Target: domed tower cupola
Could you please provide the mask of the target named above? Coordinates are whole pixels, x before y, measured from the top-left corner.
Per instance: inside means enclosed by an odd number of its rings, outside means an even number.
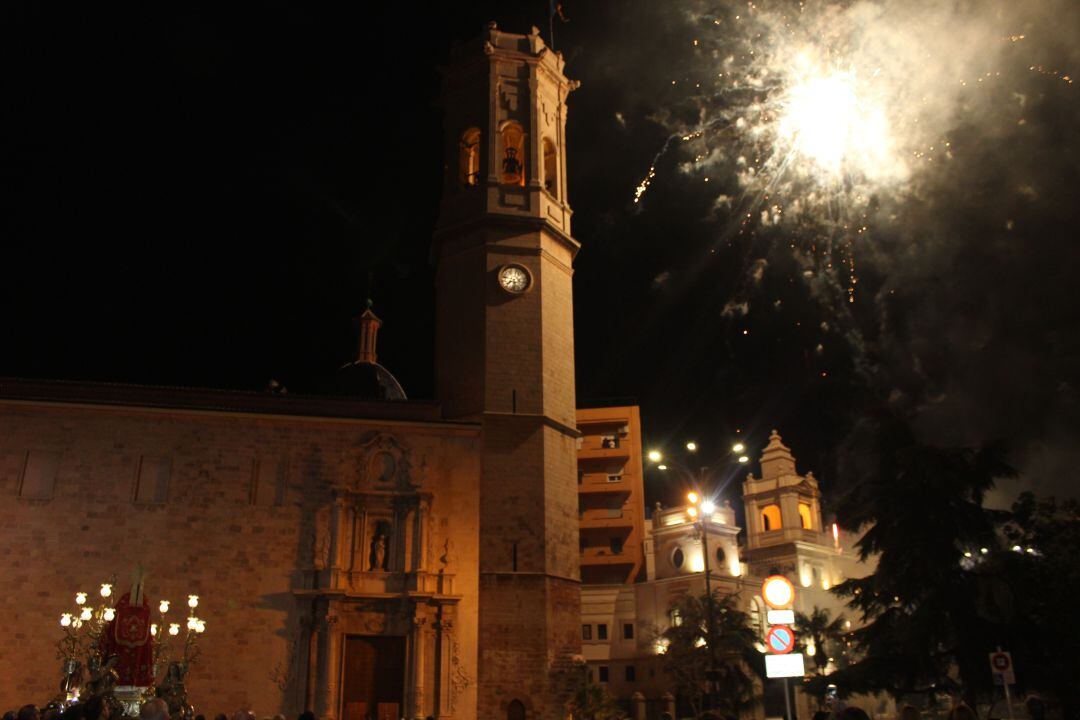
[[[359,318],[359,338],[357,359],[342,366],[335,375],[333,386],[335,394],[370,400],[403,400],[407,399],[403,388],[391,372],[377,362],[376,344],[378,331],[383,322],[372,311],[372,302],[369,298],[366,304],[366,308]]]

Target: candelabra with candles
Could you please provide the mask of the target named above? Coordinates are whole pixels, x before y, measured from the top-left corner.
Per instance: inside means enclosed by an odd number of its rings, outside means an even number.
[[[159,668],[173,662],[181,662],[188,666],[194,663],[199,655],[198,638],[205,630],[205,621],[194,614],[199,604],[199,595],[189,595],[187,600],[188,614],[182,631],[180,622],[166,622],[171,605],[170,600],[161,600],[158,605],[159,622],[151,625],[151,634],[155,637],[154,650],[154,659],[155,677]],[[183,631],[182,647],[179,656],[173,657],[173,645],[179,638]]]
[[[108,645],[105,636],[117,616],[113,581],[101,585],[99,591],[100,603],[90,601],[88,592],[76,592],[74,611],[61,613],[60,622],[64,634],[57,644],[63,672],[59,702],[72,703],[82,695],[95,694],[113,694],[128,714],[137,713],[140,701],[157,693],[164,697],[172,704],[186,701],[183,679],[189,667],[199,656],[198,638],[205,631],[206,622],[195,614],[200,599],[196,594],[187,597],[188,612],[183,632],[180,622],[168,622],[171,601],[162,599],[158,605],[159,621],[150,625],[154,684],[162,677],[161,685],[146,687],[116,686],[117,674],[112,668],[117,659],[105,657]]]
[[[96,665],[89,662],[90,658],[100,658],[101,638],[105,628],[115,617],[115,610],[113,594],[114,581],[101,584],[99,591],[100,603],[96,604],[89,602],[88,592],[76,592],[74,612],[61,613],[60,624],[65,634],[58,642],[59,657],[63,662],[63,679],[61,683],[61,702],[72,702],[79,697],[82,687],[84,665],[83,658],[87,659],[87,669],[96,670]]]

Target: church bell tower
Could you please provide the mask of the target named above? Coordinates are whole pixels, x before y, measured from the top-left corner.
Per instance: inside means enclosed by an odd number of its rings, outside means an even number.
[[[491,22],[478,40],[456,48],[444,73],[442,99],[446,145],[444,191],[432,252],[436,262],[436,387],[446,418],[481,422],[484,441],[480,490],[480,556],[478,717],[564,718],[565,680],[559,674],[580,650],[580,615],[572,285],[572,263],[579,246],[570,234],[570,209],[566,200],[565,143],[566,97],[578,85],[563,76],[564,59],[545,45],[535,27],[529,35],[505,34]]]

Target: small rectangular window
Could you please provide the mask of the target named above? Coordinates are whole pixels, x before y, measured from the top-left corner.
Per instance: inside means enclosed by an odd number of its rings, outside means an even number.
[[[608,636],[607,631],[607,624],[597,624],[597,635],[598,639],[602,640],[606,640]]]
[[[609,682],[609,670],[608,666],[599,666],[599,682],[604,683]]]
[[[622,481],[622,474],[608,474],[607,477],[607,483],[617,483]]]
[[[261,458],[255,461],[251,494],[251,504],[258,506],[267,507],[280,506],[284,503],[285,483],[285,467],[283,463],[275,459]]]
[[[582,638],[585,640],[592,640],[592,628],[590,624],[582,624]]]
[[[634,639],[634,627],[633,623],[624,623],[624,639]]]
[[[47,500],[53,497],[55,481],[60,459],[60,452],[32,450],[27,453],[19,489],[19,497],[27,499]]]
[[[613,449],[619,447],[619,439],[617,435],[611,434],[601,436],[601,449]]]
[[[139,463],[134,498],[134,502],[142,504],[162,504],[166,502],[168,497],[168,489],[171,471],[171,462],[169,458],[157,456],[142,456]]]
[[[625,680],[628,682],[634,682],[636,679],[636,673],[635,666],[631,665],[627,665],[625,668]]]

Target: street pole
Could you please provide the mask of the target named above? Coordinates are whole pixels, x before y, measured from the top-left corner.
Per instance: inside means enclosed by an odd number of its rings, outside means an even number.
[[[700,519],[702,538],[703,559],[706,595],[706,603],[707,625],[709,636],[708,644],[710,656],[710,668],[707,674],[708,680],[708,687],[709,709],[715,709],[715,693],[717,666],[716,659],[714,612],[711,588],[709,557],[707,541],[707,518],[702,514]]]
[[[789,679],[784,676],[783,680],[786,715],[786,720],[793,720],[790,701]]]

